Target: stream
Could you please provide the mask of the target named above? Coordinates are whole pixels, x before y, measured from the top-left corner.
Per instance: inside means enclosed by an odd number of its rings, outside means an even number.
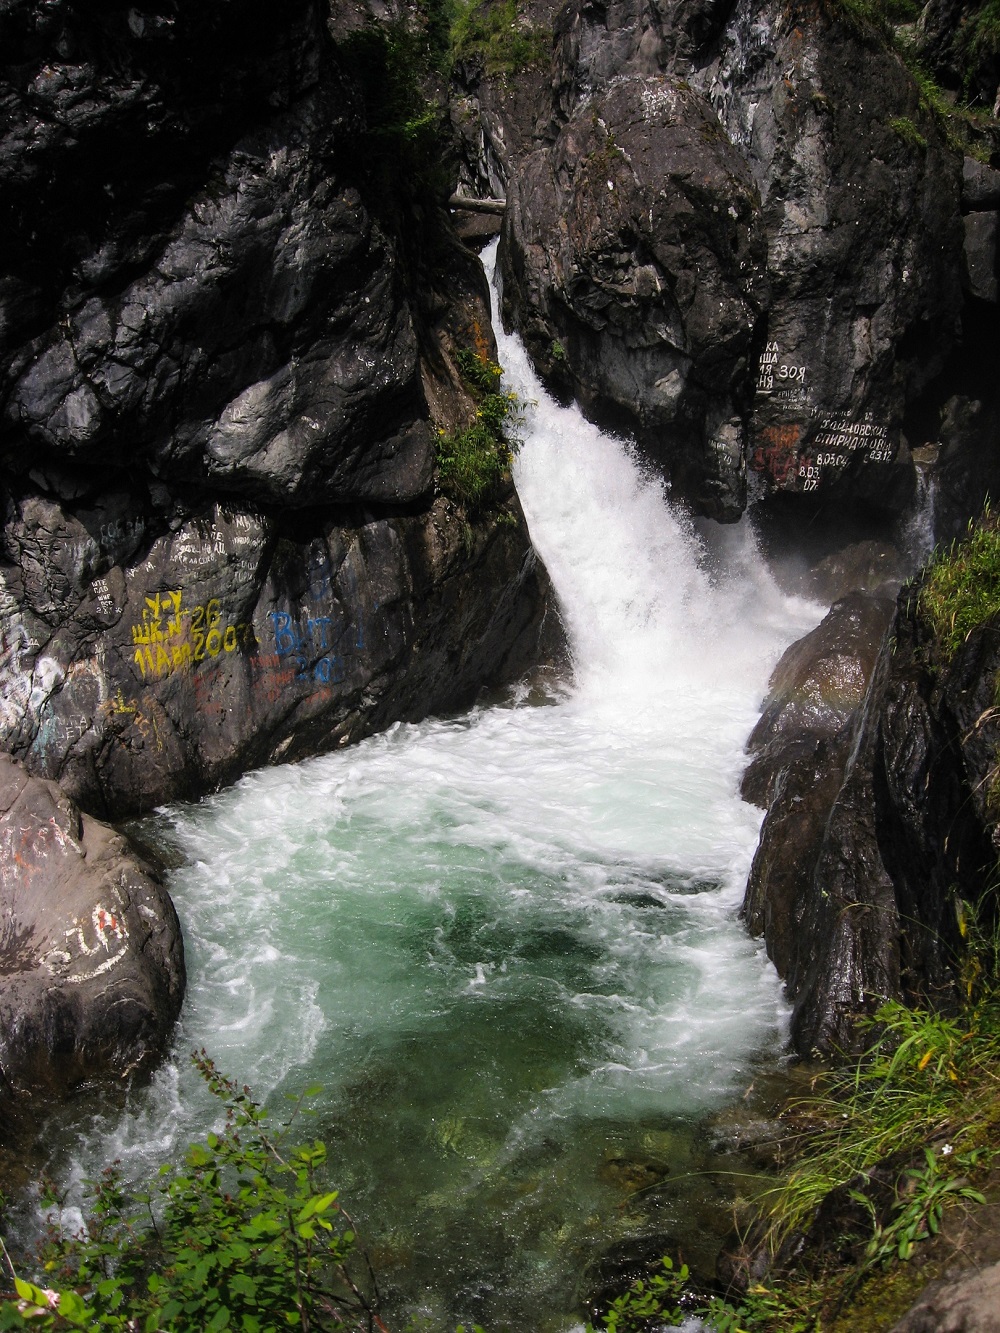
[[[334,1176],[380,1276],[390,1327],[451,1331],[458,1320],[531,1333],[579,1328],[581,1298],[608,1250],[676,1237],[696,1251],[725,1209],[707,1171],[704,1125],[781,1058],[786,1014],[775,973],[736,919],[762,816],[738,797],[743,751],[779,654],[820,619],[822,608],[778,591],[747,525],[694,527],[621,442],[545,397],[518,342],[497,331],[506,381],[526,406],[515,478],[534,542],[553,579],[571,644],[573,678],[452,717],[399,726],[334,755],[251,774],[217,797],[160,811],[147,834],[169,842],[183,862],[169,880],[186,939],[189,985],[173,1057],[123,1111],[90,1111],[65,1134],[60,1170],[85,1177],[115,1156],[138,1176],[209,1129],[218,1112],[186,1058],[204,1045],[222,1070],[280,1109],[283,1094],[322,1084],[309,1134],[327,1140]]]

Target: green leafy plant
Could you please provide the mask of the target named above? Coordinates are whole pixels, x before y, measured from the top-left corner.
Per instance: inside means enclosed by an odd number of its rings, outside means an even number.
[[[689,1278],[688,1266],[683,1264],[676,1269],[670,1256],[660,1260],[660,1271],[634,1281],[627,1290],[614,1300],[601,1318],[600,1328],[609,1333],[641,1333],[665,1325],[679,1325],[686,1316],[681,1308],[680,1302]],[[588,1333],[594,1333],[594,1325],[587,1324]]]
[[[912,1256],[916,1242],[939,1233],[945,1203],[954,1200],[967,1200],[981,1205],[986,1203],[984,1195],[967,1184],[963,1178],[946,1175],[942,1170],[937,1152],[932,1148],[924,1148],[925,1166],[909,1168],[903,1175],[909,1187],[896,1204],[896,1215],[887,1232],[898,1259],[907,1260]]]
[[[517,433],[520,409],[516,394],[502,390],[502,369],[483,352],[462,348],[456,354],[457,365],[475,401],[475,419],[466,429],[451,434],[439,430],[436,451],[442,489],[477,517],[496,506],[505,491],[511,463],[519,444]]]
[[[268,1333],[294,1328],[303,1333],[382,1329],[374,1274],[367,1265],[363,1290],[346,1265],[355,1248],[354,1229],[323,1178],[326,1150],[321,1142],[289,1146],[289,1133],[303,1105],[301,1098],[287,1120],[271,1131],[265,1109],[221,1074],[203,1052],[193,1058],[210,1091],[225,1105],[225,1127],[189,1148],[182,1167],[163,1166],[151,1191],[135,1193],[125,1186],[118,1166],[109,1167],[91,1187],[90,1215],[83,1230],[66,1232],[56,1216],[40,1254],[34,1282],[16,1273],[5,1248],[3,1254],[14,1282],[14,1292],[0,1303],[0,1329],[67,1330],[81,1328],[127,1333],[216,1333],[223,1329]]]

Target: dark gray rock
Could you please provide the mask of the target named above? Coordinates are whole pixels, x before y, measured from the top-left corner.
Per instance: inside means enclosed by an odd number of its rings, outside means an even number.
[[[695,1],[665,9],[622,0],[599,6],[572,0],[557,15],[548,116],[537,110],[532,144],[520,123],[506,168],[512,205],[504,240],[509,314],[524,329],[535,363],[555,387],[578,395],[590,412],[636,431],[683,493],[702,511],[730,518],[741,504],[743,459],[763,489],[812,494],[898,514],[914,499],[915,475],[902,429],[906,415],[940,372],[957,331],[962,298],[962,228],[959,207],[960,162],[921,105],[918,87],[881,36],[820,6]],[[673,88],[691,133],[705,136],[706,190],[694,171],[680,187],[668,154],[658,168],[688,213],[683,239],[667,260],[654,255],[642,165],[601,192],[589,159],[610,146],[600,141],[601,125],[619,150],[642,134],[659,140],[666,128],[638,111],[643,84]],[[715,294],[723,350],[709,372],[699,376],[698,321],[685,325],[684,284],[689,279]],[[718,196],[714,182],[719,172],[733,176],[739,228],[750,231],[731,269],[716,238]],[[594,228],[583,234],[574,219],[585,208],[604,223],[600,265],[595,263]],[[640,332],[617,317],[615,297],[633,313],[650,310]],[[728,330],[734,298],[743,302],[741,340]],[[761,232],[767,240],[767,282],[755,272]],[[698,130],[692,108],[706,101],[717,115]],[[652,269],[662,286],[647,293],[642,285]],[[613,313],[597,328],[593,317],[608,303]],[[648,340],[660,314],[658,342]],[[625,198],[621,217],[609,204]],[[670,304],[679,291],[681,319]]]
[[[1000,229],[1000,215],[995,211],[969,212],[964,219],[965,236],[964,251],[966,263],[967,289],[977,299],[995,303],[998,298],[998,233]]]
[[[510,183],[502,243],[505,315],[519,327],[537,364],[549,378],[562,379],[592,413],[627,426],[705,514],[735,518],[746,503],[742,448],[743,382],[762,295],[765,242],[758,224],[756,191],[742,161],[726,141],[709,106],[692,91],[662,76],[620,77],[576,106],[553,144],[535,149]]]
[[[26,3],[6,7],[8,39],[23,43],[25,62],[10,69],[4,97],[12,118],[0,146],[0,188],[13,195],[17,240],[6,257],[3,382],[4,463],[17,470],[41,455],[77,463],[149,468],[158,478],[209,482],[214,489],[297,506],[331,500],[410,501],[429,492],[433,454],[420,391],[414,319],[400,295],[392,248],[355,186],[333,167],[345,137],[360,132],[348,82],[338,69],[317,6],[299,3],[239,42],[244,67],[230,86],[231,58],[212,66],[218,42],[259,17],[228,6],[143,28],[139,35],[116,31],[126,18],[85,19],[63,4],[49,6],[43,22]],[[180,107],[169,78],[183,60],[193,63],[204,79],[192,107]],[[191,138],[200,175],[179,198],[172,156]],[[206,141],[201,121],[209,107],[226,120]],[[147,124],[152,126],[143,163],[129,161]],[[82,199],[71,196],[70,179],[94,172]],[[253,96],[244,84],[256,74],[265,85]],[[60,59],[60,41],[81,53]],[[270,115],[259,118],[266,90]]]
[[[4,128],[0,141],[0,191],[11,241],[0,258],[0,450],[4,486],[0,556],[0,744],[34,773],[57,780],[91,813],[120,816],[231,781],[248,767],[311,754],[393,722],[467,704],[481,686],[505,682],[535,661],[548,591],[512,492],[490,514],[470,515],[435,493],[433,432],[465,426],[474,409],[454,367],[457,347],[490,347],[483,271],[457,240],[428,186],[401,176],[389,192],[374,168],[363,93],[345,53],[330,40],[323,4],[217,4],[156,17],[133,10],[90,10],[59,0],[40,8],[15,0],[0,15]]]
[[[480,685],[511,679],[534,661],[548,584],[524,538],[514,495],[503,512],[470,526],[443,497],[424,515],[287,522],[256,510],[202,502],[167,521],[137,495],[125,518],[107,519],[88,510],[61,521],[61,510],[32,494],[15,503],[8,529],[17,561],[0,569],[5,589],[0,742],[36,773],[56,779],[87,809],[121,816],[230,782],[247,768],[317,752],[389,724],[471,701]]]
[[[1000,208],[1000,172],[974,158],[966,156],[963,161],[962,189],[961,198],[963,208],[967,210],[994,210]]]
[[[821,742],[836,739],[862,703],[894,608],[893,601],[856,592],[838,601],[817,628],[788,648],[772,674],[763,712],[746,745],[752,759],[741,782],[743,798],[765,808],[771,803],[775,781],[780,771],[793,759],[812,760]]]
[[[860,591],[894,597],[912,566],[898,546],[885,540],[868,539],[851,543],[823,558],[801,581],[803,593],[819,601],[832,603],[854,591]]]
[[[976,1271],[969,1271],[928,1285],[918,1301],[892,1328],[891,1333],[996,1333],[1000,1328],[1000,1262]]]
[[[994,705],[994,679],[1000,663],[1000,632],[988,624],[973,632],[949,662],[942,659],[917,607],[919,583],[902,592],[892,628],[875,667],[865,700],[833,740],[821,742],[814,755],[779,770],[749,885],[745,911],[752,928],[767,932],[768,945],[794,1005],[792,1037],[799,1052],[851,1050],[857,1042],[856,1020],[887,997],[934,1005],[953,1003],[957,961],[962,953],[956,895],[972,903],[989,929],[994,913],[989,887],[996,857],[994,783],[1000,728]]]
[[[919,92],[899,59],[879,38],[823,9],[738,0],[712,60],[691,79],[706,91],[729,137],[745,154],[760,189],[768,239],[771,300],[754,404],[754,437],[748,466],[777,489],[852,496],[878,509],[901,510],[913,499],[913,469],[899,439],[905,409],[943,367],[946,350],[955,336],[960,305],[959,163],[919,105]]]
[[[179,926],[170,898],[150,867],[140,862],[121,836],[107,826],[83,815],[55,784],[30,776],[8,756],[0,754],[0,1104],[9,1110],[12,1100],[29,1092],[63,1095],[78,1084],[102,1077],[126,1078],[150,1066],[163,1052],[180,1009],[184,987],[184,959]]]

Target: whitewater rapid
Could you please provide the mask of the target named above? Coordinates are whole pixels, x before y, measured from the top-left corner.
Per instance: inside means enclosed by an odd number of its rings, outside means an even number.
[[[365,1234],[393,1306],[445,1330],[461,1318],[536,1330],[570,1327],[583,1269],[610,1241],[685,1222],[691,1200],[639,1189],[635,1181],[676,1172],[693,1153],[689,1126],[744,1090],[756,1062],[780,1055],[786,1014],[775,974],[736,918],[761,818],[738,798],[743,749],[780,651],[819,620],[821,607],[782,595],[766,570],[747,524],[698,532],[627,448],[544,395],[519,342],[497,330],[506,383],[525,407],[515,478],[533,540],[551,575],[569,638],[573,673],[539,706],[522,694],[456,718],[398,726],[347,750],[297,765],[254,773],[217,797],[161,812],[155,828],[184,862],[169,881],[184,931],[190,982],[173,1058],[122,1115],[102,1113],[80,1128],[85,1146],[68,1149],[79,1175],[117,1155],[137,1174],[206,1130],[217,1112],[185,1060],[189,1049],[205,1046],[221,1068],[268,1100],[321,1082],[317,1131],[329,1142],[336,1181]]]

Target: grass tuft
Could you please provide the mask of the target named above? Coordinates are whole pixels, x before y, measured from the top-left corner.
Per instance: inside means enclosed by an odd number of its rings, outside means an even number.
[[[922,135],[913,121],[905,117],[898,117],[888,120],[888,126],[904,141],[922,150],[926,150],[928,146],[927,139]]]
[[[987,506],[979,521],[970,525],[969,535],[963,540],[935,553],[927,567],[917,603],[918,613],[932,629],[945,658],[950,661],[972,630],[1000,615],[1000,523]]]
[[[530,24],[519,16],[517,0],[499,0],[498,4],[485,0],[458,0],[452,22],[452,49],[454,61],[480,59],[488,76],[515,75],[545,63],[549,58],[552,42],[551,29]]]

